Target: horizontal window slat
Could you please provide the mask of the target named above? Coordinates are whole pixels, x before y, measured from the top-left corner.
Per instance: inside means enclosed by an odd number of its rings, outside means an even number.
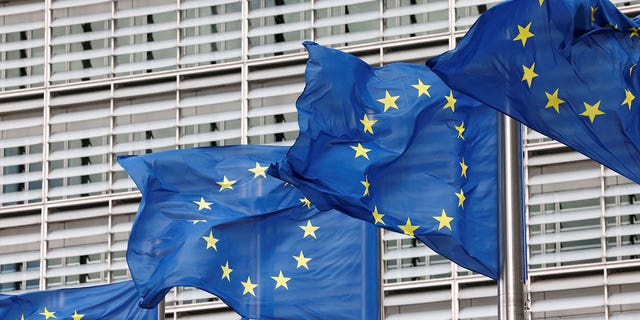
[[[124,18],[128,18],[138,16],[144,16],[152,14],[162,13],[166,12],[177,11],[176,3],[171,4],[141,7],[126,9],[117,9],[115,14],[115,18],[119,19]]]
[[[241,12],[231,12],[233,13],[220,14],[209,16],[187,19],[180,22],[180,28],[186,28],[200,26],[211,25],[229,22],[238,21],[242,19]]]
[[[209,105],[213,105],[231,102],[235,101],[240,102],[241,98],[241,95],[239,91],[235,92],[215,93],[214,94],[194,96],[182,98],[180,102],[180,107],[184,108],[187,107],[191,107]]]
[[[114,37],[121,37],[159,32],[163,31],[172,30],[176,30],[176,22],[165,22],[163,23],[157,23],[149,24],[137,25],[130,27],[123,28],[119,28],[114,31]]]
[[[42,172],[37,171],[35,172],[31,172],[12,174],[4,175],[0,175],[1,179],[0,180],[0,185],[6,185],[20,183],[26,183],[32,181],[37,181],[42,179]]]
[[[107,252],[107,243],[100,243],[98,244],[90,244],[79,246],[68,247],[52,249],[46,255],[46,259],[52,259],[70,257],[74,257],[84,255],[88,255],[102,253]]]
[[[571,262],[578,261],[600,259],[602,256],[602,249],[598,248],[590,249],[560,252],[540,254],[535,254],[530,257],[529,262],[530,265],[542,264],[561,263]]]
[[[105,155],[109,153],[109,145],[100,145],[102,146],[87,147],[74,149],[54,151],[50,154],[49,159],[51,161],[84,157],[88,157],[101,155]]]
[[[0,148],[4,148],[4,149],[13,147],[33,145],[36,144],[41,144],[42,142],[42,138],[41,134],[36,136],[27,136],[18,138],[6,139],[0,139]]]
[[[7,16],[16,15],[34,12],[41,11],[44,19],[44,3],[40,2],[38,3],[17,4],[13,3],[4,3],[9,5],[0,6],[0,16]]]
[[[241,31],[230,31],[221,33],[209,34],[204,34],[196,36],[186,37],[180,41],[180,46],[188,46],[206,44],[225,41],[237,39],[241,39]]]
[[[69,62],[80,61],[84,59],[92,59],[96,58],[107,57],[111,55],[111,48],[104,48],[102,49],[84,50],[82,51],[65,53],[61,54],[53,55],[51,59],[51,63]]]
[[[179,121],[178,125],[180,126],[195,125],[225,121],[236,120],[241,118],[241,114],[239,110],[237,111],[219,112],[212,114],[208,114],[200,115],[185,117]]]
[[[48,197],[64,197],[72,195],[78,195],[82,194],[103,192],[108,190],[109,186],[108,182],[95,182],[93,183],[81,184],[63,187],[51,188],[48,193]]]
[[[140,114],[165,110],[168,110],[176,108],[176,103],[175,99],[173,100],[165,100],[132,104],[130,105],[120,105],[114,109],[114,116],[122,116]]]
[[[597,228],[593,228],[581,230],[565,231],[548,233],[544,234],[536,234],[531,236],[528,243],[531,245],[573,241],[593,239],[599,239],[601,235],[601,231],[598,225]]]
[[[99,13],[81,16],[77,16],[61,17],[53,19],[51,23],[51,27],[58,27],[75,25],[84,23],[89,22],[95,23],[100,21],[111,20],[111,12],[105,12],[103,13]]]
[[[277,15],[283,15],[293,13],[306,11],[311,9],[311,3],[307,2],[305,3],[289,4],[282,6],[275,6],[266,8],[256,9],[249,12],[249,19],[268,17],[271,17]]]
[[[249,136],[265,135],[278,133],[285,132],[289,132],[298,131],[299,127],[297,122],[290,122],[288,123],[280,123],[260,126],[249,128],[248,133]]]
[[[51,77],[51,81],[62,81],[74,79],[89,78],[99,76],[107,75],[111,73],[110,67],[103,67],[99,68],[95,66],[94,68],[82,69],[67,71],[59,72],[55,72]]]
[[[283,105],[278,105],[274,106],[262,107],[253,108],[248,111],[248,116],[249,118],[266,116],[270,116],[280,114],[291,113],[296,112],[296,108],[294,104],[285,104]]]
[[[8,25],[1,25],[0,28],[0,34],[14,33],[24,31],[28,31],[32,30],[43,29],[44,27],[44,18],[43,21],[27,22],[18,24]]]
[[[166,58],[164,59],[160,59],[137,62],[125,64],[121,64],[115,67],[115,73],[126,73],[135,71],[146,70],[150,69],[167,67],[176,65],[176,58]],[[145,52],[146,51],[143,47],[139,52]]]
[[[114,146],[114,153],[124,153],[133,151],[146,149],[161,148],[175,145],[175,138],[170,137],[168,138],[156,139],[139,141],[135,141],[123,143],[119,143]]]
[[[108,214],[108,207],[103,207],[88,208],[79,210],[69,210],[61,212],[49,213],[47,217],[47,222],[60,222],[78,220],[98,217],[107,216]]]
[[[109,171],[109,164],[105,163],[104,164],[100,164],[86,165],[73,167],[63,168],[52,170],[49,174],[49,179],[55,179],[88,175],[104,173]]]
[[[60,132],[51,134],[49,138],[49,142],[60,142],[65,141],[78,140],[84,138],[88,138],[99,137],[109,135],[111,129],[107,127],[101,128],[91,128],[82,130],[68,131]]]
[[[24,49],[28,49],[42,47],[44,46],[44,39],[41,38],[39,39],[23,40],[19,41],[4,43],[0,48],[0,52],[7,52],[20,50]]]
[[[180,59],[180,64],[183,65],[188,64],[192,64],[204,62],[211,62],[223,60],[236,58],[240,57],[242,53],[241,49],[229,49],[231,50],[220,51],[190,55],[185,56]]]
[[[150,122],[136,123],[116,126],[114,129],[114,134],[121,134],[139,132],[145,132],[143,131],[162,129],[174,127],[176,126],[176,119],[166,119],[168,120],[148,121]]]
[[[201,143],[205,143],[213,141],[218,141],[223,140],[241,138],[241,133],[240,129],[231,129],[233,130],[228,130],[187,135],[180,138],[178,143],[181,145],[190,144]]]

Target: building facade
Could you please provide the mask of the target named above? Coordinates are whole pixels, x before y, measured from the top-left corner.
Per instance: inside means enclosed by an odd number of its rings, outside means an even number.
[[[191,147],[247,143],[291,145],[298,133],[295,100],[304,88],[305,55],[300,41],[311,40],[355,54],[375,66],[401,61],[417,63],[452,48],[481,13],[496,2],[487,0],[166,0],[0,0],[0,264],[0,293],[13,294],[27,291],[111,283],[130,278],[125,259],[127,240],[140,197],[134,185],[115,160],[117,156]],[[640,219],[639,186],[564,146],[526,129],[523,138],[527,255],[529,268],[528,301],[530,319],[640,319]],[[400,234],[383,232],[381,261],[385,319],[495,319],[497,314],[496,283],[454,265],[415,240]],[[167,297],[167,319],[239,319],[226,306],[207,293],[189,288],[175,288]],[[614,2],[630,15],[640,12],[640,0]]]

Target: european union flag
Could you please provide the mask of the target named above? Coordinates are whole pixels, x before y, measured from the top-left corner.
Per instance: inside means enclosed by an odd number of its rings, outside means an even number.
[[[378,261],[376,228],[336,212],[320,212],[293,186],[266,174],[269,164],[284,157],[287,147],[246,145],[211,148],[198,148],[119,158],[120,163],[137,184],[143,195],[128,244],[127,259],[132,276],[142,297],[142,307],[155,306],[173,286],[190,286],[205,290],[217,296],[245,318],[268,319],[376,319],[378,315]]]
[[[496,279],[498,272],[498,221],[497,112],[449,88],[425,66],[401,63],[375,68],[354,56],[306,41],[309,58],[306,71],[306,88],[297,101],[300,135],[285,158],[270,169],[269,173],[293,183],[320,209],[335,209],[384,228],[415,237],[437,252],[464,267]]]
[[[639,70],[636,66],[640,58],[639,19],[631,20],[623,14],[608,0],[540,0],[536,1],[506,1],[486,11],[455,49],[431,60],[426,63],[451,86],[517,119],[533,129],[567,145],[640,184],[640,116],[638,109]]]
[[[60,289],[43,291],[36,291],[12,296],[8,295],[0,296],[0,318],[4,320],[23,320],[36,319],[40,320],[61,319],[86,320],[108,320],[121,319],[152,320],[157,319],[157,309],[144,309],[138,306],[138,294],[132,280],[119,283],[89,287]]]

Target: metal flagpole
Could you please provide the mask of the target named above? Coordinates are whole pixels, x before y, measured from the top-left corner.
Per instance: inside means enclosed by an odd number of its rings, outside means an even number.
[[[163,299],[158,305],[158,320],[165,320],[165,300],[163,297]]]
[[[501,178],[501,199],[499,214],[499,261],[500,270],[498,284],[498,315],[501,320],[525,320],[524,301],[524,292],[522,246],[521,181],[520,182],[521,167],[519,123],[506,115],[502,115],[502,121],[500,121],[501,157],[502,162],[500,166]]]

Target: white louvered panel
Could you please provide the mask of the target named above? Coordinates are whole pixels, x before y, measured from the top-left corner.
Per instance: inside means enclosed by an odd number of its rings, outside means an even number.
[[[438,254],[429,248],[425,246],[417,246],[419,247],[404,248],[400,248],[392,250],[388,250],[383,256],[383,260],[391,260],[420,257],[435,256]]]
[[[115,224],[117,225],[112,226],[111,231],[113,233],[128,232],[130,231],[133,224],[132,220],[128,222],[126,222]]]
[[[379,11],[372,11],[370,12],[364,12],[356,14],[351,14],[347,15],[330,17],[319,19],[315,22],[315,28],[339,26],[347,24],[379,19],[380,15]]]
[[[85,78],[89,78],[104,75],[110,74],[110,67],[94,67],[96,68],[74,70],[62,72],[57,72],[51,76],[51,81],[63,81],[67,80]]]
[[[600,259],[602,256],[602,248],[596,248],[594,249],[589,249],[572,251],[558,252],[554,253],[536,254],[531,256],[529,260],[529,264],[532,265],[544,264],[561,263],[588,260]]]
[[[0,273],[0,283],[7,283],[23,281],[35,279],[39,279],[39,271],[35,270],[37,271],[26,271],[11,273]]]
[[[591,308],[600,306],[604,306],[604,296],[585,296],[579,297],[567,296],[562,299],[549,299],[538,301],[532,302],[531,307],[531,312],[545,312],[565,310],[571,310],[587,308]]]
[[[210,25],[229,22],[238,21],[242,19],[241,12],[232,12],[234,13],[218,14],[213,16],[209,16],[194,18],[186,19],[180,22],[180,28],[197,27],[197,26]]]
[[[619,313],[610,312],[610,319],[613,320],[633,320],[640,319],[640,311],[623,311]]]
[[[122,125],[118,125],[114,130],[114,134],[120,134],[138,132],[148,130],[155,130],[169,128],[174,127],[176,123],[175,119],[169,119],[165,120],[152,121],[141,123],[135,123]]]
[[[40,233],[24,233],[12,235],[2,235],[2,241],[1,246],[10,246],[26,244],[30,243],[39,242],[40,240]]]
[[[231,50],[220,51],[208,53],[202,53],[191,55],[184,56],[180,60],[180,64],[184,65],[188,64],[192,64],[196,63],[205,62],[217,61],[229,59],[236,58],[241,56],[241,49],[229,49]]]
[[[127,250],[128,242],[126,241],[117,241],[112,244],[111,249],[112,252],[120,252],[125,251]]]
[[[237,111],[230,111],[222,112],[211,114],[207,114],[184,117],[178,121],[178,126],[196,125],[201,124],[218,122],[234,120],[242,118],[239,110]]]
[[[53,133],[50,135],[49,142],[55,142],[75,140],[82,138],[87,138],[100,137],[108,135],[111,129],[107,128],[92,128],[81,130],[63,132]],[[57,151],[56,149],[52,151]]]
[[[36,3],[18,4],[4,5],[0,7],[0,16],[8,16],[36,12],[44,10],[44,3]]]
[[[459,315],[459,319],[473,319],[478,318],[497,317],[497,305],[481,305],[477,306],[464,307],[460,309]]]
[[[104,155],[109,153],[109,145],[103,145],[101,146],[89,147],[73,149],[67,150],[55,151],[50,154],[49,160],[53,161],[58,160],[69,159],[83,157],[87,157]]]
[[[51,7],[53,9],[71,8],[74,7],[90,5],[92,4],[105,3],[111,2],[111,0],[56,0],[52,2]]]
[[[0,226],[5,229],[8,228],[22,226],[39,224],[41,219],[40,214],[31,214],[33,215],[19,216],[15,217],[3,218],[0,222]]]
[[[157,41],[141,43],[119,47],[115,50],[115,54],[118,55],[138,53],[171,48],[175,48],[176,44],[176,40],[166,40],[162,41]],[[130,65],[137,64],[143,62],[133,62],[135,63],[130,63]],[[152,61],[147,61],[147,63],[154,62],[157,60],[150,60]]]
[[[592,239],[600,238],[601,234],[600,226],[594,226],[593,228],[580,230],[568,231],[563,231],[544,234],[536,234],[531,236],[528,242],[531,245],[574,241]]]
[[[176,28],[176,22],[162,22],[164,23],[159,23],[139,25],[135,25],[131,27],[122,28],[116,29],[114,33],[114,37],[121,37],[144,34],[163,31],[172,30]]]
[[[93,102],[109,100],[111,95],[110,91],[104,90],[96,90],[94,89],[87,92],[77,93],[70,95],[60,95],[51,97],[50,102],[50,106],[54,107],[61,106],[79,104],[83,104]],[[53,114],[50,118],[50,124],[60,123],[87,120],[109,117],[109,108],[104,108],[102,109],[96,109],[80,111],[68,111],[63,113]]]
[[[533,205],[549,203],[554,203],[568,201],[584,200],[589,199],[599,198],[601,193],[599,188],[591,188],[589,189],[572,190],[541,194],[535,194],[530,197],[529,205]]]
[[[115,116],[128,115],[138,114],[149,113],[155,112],[163,110],[167,110],[175,108],[176,106],[175,100],[163,100],[157,101],[136,103],[129,105],[122,105],[115,108],[114,113]],[[169,98],[174,98],[172,97],[166,97]]]
[[[41,190],[28,190],[30,191],[25,191],[10,193],[3,193],[5,194],[0,193],[0,203],[11,203],[23,201],[28,201],[42,198],[41,197]]]
[[[72,228],[67,228],[55,231],[50,232],[47,236],[47,240],[59,240],[77,238],[100,235],[106,235],[108,231],[107,226],[103,225],[99,225],[97,226],[88,226]]]
[[[300,21],[298,22],[287,23],[280,25],[273,25],[261,27],[256,28],[249,30],[249,37],[254,37],[272,35],[279,33],[284,33],[305,30],[311,28],[311,21]],[[298,40],[298,47],[301,48],[302,46]],[[250,48],[250,53],[252,50]]]
[[[107,262],[102,262],[100,263],[95,263],[85,264],[70,266],[64,266],[66,267],[48,269],[46,272],[46,277],[57,277],[84,274],[99,272],[107,271]]]
[[[63,168],[52,170],[49,174],[49,179],[54,179],[70,177],[74,176],[89,175],[106,172],[108,172],[109,167],[109,163],[103,163],[101,164],[87,165],[75,167]]]
[[[389,8],[383,12],[382,17],[385,18],[399,17],[401,16],[414,15],[417,13],[426,13],[444,10],[447,10],[449,5],[447,1],[440,1],[436,2],[432,2],[424,4],[411,5],[407,6],[402,6],[395,8]]]
[[[189,289],[191,290],[184,290],[177,294],[177,299],[180,300],[190,300],[205,299],[215,297],[215,296],[205,291],[201,290]]]
[[[0,175],[0,184],[4,185],[20,183],[24,183],[32,181],[39,181],[42,177],[42,173],[38,171],[30,172],[10,174]]]
[[[0,103],[0,112],[4,112],[23,111],[34,109],[39,109],[43,107],[43,98],[37,99],[28,99],[17,101],[8,102]]]
[[[58,197],[64,197],[76,195],[103,192],[109,189],[108,182],[94,182],[92,183],[81,184],[62,187],[50,188],[48,193],[49,197],[53,198]]]
[[[361,41],[378,38],[380,34],[379,30],[368,30],[370,31],[353,32],[346,34],[334,34],[336,35],[317,37],[317,43],[327,46],[338,44]]]
[[[589,158],[577,152],[574,151],[570,152],[566,152],[546,155],[542,155],[534,156],[528,158],[528,166],[541,166],[551,164],[555,164],[588,160]]]
[[[14,33],[18,32],[36,30],[45,28],[44,27],[44,22],[42,21],[37,21],[35,22],[29,22],[13,24],[5,24],[0,26],[0,34]],[[44,45],[44,40],[43,43]]]
[[[167,58],[165,59],[160,59],[145,61],[136,62],[124,64],[120,64],[115,67],[115,73],[124,73],[143,70],[150,69],[166,67],[170,66],[174,66],[176,62],[176,58]],[[139,52],[145,52],[146,50],[140,46]]]
[[[619,293],[611,294],[609,297],[608,304],[611,305],[619,305],[636,304],[640,303],[640,292],[622,292],[624,293]]]
[[[185,0],[181,3],[180,8],[183,9],[190,9],[207,7],[227,4],[240,2],[240,0]]]
[[[255,88],[250,90],[248,96],[249,99],[256,99],[270,97],[281,96],[293,94],[298,94],[302,92],[304,88],[304,83],[296,83],[289,83],[285,84],[261,88]]]
[[[115,18],[119,19],[124,18],[128,18],[138,16],[144,16],[152,14],[164,13],[167,12],[176,11],[177,9],[175,2],[168,4],[163,4],[151,6],[146,6],[131,8],[124,9],[118,8],[115,14]]]
[[[567,182],[592,179],[600,177],[600,167],[564,172],[537,175],[529,178],[528,185],[536,185]]]
[[[609,275],[608,276],[607,283],[610,285],[616,285],[636,283],[640,283],[640,271],[633,271],[629,272],[613,273]]]
[[[574,211],[570,211],[557,213],[551,213],[535,215],[530,217],[528,223],[530,225],[538,225],[552,223],[558,223],[583,220],[594,219],[599,218],[601,214],[601,208],[596,208],[594,209],[579,209]]]
[[[128,270],[128,266],[126,261],[124,260],[120,260],[112,262],[111,267],[112,270]]]
[[[0,121],[0,131],[10,130],[15,129],[20,129],[39,126],[43,124],[43,118],[21,118],[23,119],[8,120],[4,120]]]
[[[241,99],[241,94],[237,91],[232,91],[234,92],[216,93],[205,95],[192,96],[181,99],[180,103],[180,107],[190,107],[206,105],[212,105],[225,103],[230,102],[238,102],[238,106]]]
[[[147,140],[127,142],[125,143],[120,143],[114,146],[114,153],[125,153],[138,150],[146,149],[161,148],[175,145],[175,138],[167,138]]]
[[[316,0],[314,6],[315,9],[322,9],[341,6],[352,5],[363,3],[371,2],[373,0]]]
[[[241,137],[241,129],[231,129],[222,131],[193,134],[184,136],[180,138],[178,144],[182,145],[204,143],[214,141],[218,141],[239,138]]]
[[[460,1],[456,1],[456,7],[457,11],[461,11],[465,9],[472,10],[470,7],[495,3],[498,1],[490,0],[462,0]],[[476,9],[473,9],[474,12],[471,15],[458,18],[455,22],[456,29],[466,28],[472,25],[476,21],[479,16]]]
[[[40,259],[40,251],[21,251],[23,252],[18,252],[7,254],[0,254],[0,265],[4,265],[8,264],[24,262],[31,261],[36,261]]]
[[[278,6],[274,6],[266,8],[256,9],[249,12],[249,19],[259,18],[270,17],[277,15],[281,15],[295,13],[310,10],[311,8],[311,2],[306,2],[304,3],[296,3]]]
[[[233,72],[229,74],[217,75],[209,77],[196,78],[190,79],[181,80],[179,89],[184,90],[188,89],[205,88],[231,84],[240,83],[241,79],[240,71],[238,69],[237,72]]]
[[[16,78],[0,79],[0,88],[15,87],[41,83],[44,81],[44,75],[40,74],[41,75],[35,75],[27,76]]]
[[[56,45],[76,43],[104,39],[108,38],[110,35],[110,30],[98,30],[96,31],[86,32],[56,36],[51,39],[51,45]]]
[[[394,36],[411,34],[422,33],[445,29],[448,27],[448,21],[435,21],[433,22],[424,23],[418,24],[412,24],[395,27],[385,29],[383,32],[383,37],[390,37]],[[421,58],[426,58],[425,56]]]
[[[298,131],[298,122],[285,122],[283,123],[278,123],[259,126],[249,128],[248,133],[249,136],[255,136],[272,134],[284,132],[293,132]]]
[[[604,285],[604,277],[601,275],[595,275],[591,276],[583,276],[577,277],[556,279],[544,280],[540,280],[532,281],[530,287],[531,292],[536,292],[559,291],[564,290],[584,288],[595,287],[599,287]]]
[[[215,42],[219,42],[233,40],[241,38],[241,31],[227,31],[227,32],[212,34],[206,34],[195,36],[187,37],[183,38],[180,42],[180,46],[190,46],[194,45],[207,44]]]
[[[264,107],[260,107],[249,110],[248,115],[249,118],[267,116],[271,116],[279,114],[290,113],[296,112],[296,108],[294,104],[282,104],[284,105],[279,105]]]
[[[431,319],[435,320],[446,319],[446,320],[451,319],[451,311],[447,309],[442,309],[440,310],[431,310],[415,312],[403,312],[399,314],[395,314],[391,315],[385,317],[386,320],[418,320]]]
[[[5,70],[35,66],[40,65],[44,63],[44,58],[42,57],[32,57],[30,58],[24,58],[17,60],[0,61],[0,69]]]
[[[46,256],[47,259],[52,259],[88,255],[107,252],[107,243],[98,243],[96,244],[90,244],[79,246],[66,247],[53,249],[49,250]]]
[[[42,135],[39,135],[35,136],[25,136],[20,138],[0,139],[0,149],[12,148],[13,147],[32,145],[37,144],[41,144],[42,142]]]
[[[293,76],[303,76],[305,71],[305,65],[301,64],[294,65],[278,67],[277,73],[272,69],[264,69],[252,70],[248,75],[248,80],[252,81],[259,80],[266,80],[273,79],[275,75],[282,78]]]
[[[85,15],[76,15],[65,17],[54,18],[51,23],[51,27],[62,27],[67,26],[76,25],[89,22],[97,22],[111,19],[111,12],[101,12]]]
[[[28,164],[40,162],[42,161],[42,154],[38,153],[31,153],[29,154],[21,155],[4,157],[0,158],[0,167],[12,166],[22,164]]]
[[[616,247],[608,248],[607,251],[607,257],[612,258],[612,257],[616,257],[635,256],[640,255],[640,244],[636,244],[634,245],[625,245],[620,247]]]
[[[157,95],[161,93],[168,92],[173,94],[176,89],[176,82],[170,79],[172,81],[151,84],[147,85],[140,85],[123,87],[117,88],[114,92],[114,98],[137,97],[145,96],[150,95]]]
[[[398,269],[394,269],[385,271],[383,275],[383,279],[386,280],[408,278],[415,278],[419,277],[440,275],[447,274],[451,273],[451,263],[444,263],[442,264],[438,264],[425,266],[413,267],[403,267]]]
[[[609,197],[616,196],[625,195],[640,194],[640,185],[636,184],[628,184],[626,185],[622,185],[608,186],[605,190],[605,196]]]
[[[253,47],[249,49],[249,55],[257,55],[268,54],[276,52],[288,51],[301,49],[303,48],[299,40],[294,40],[296,41],[278,43],[261,45],[259,46]]]
[[[127,178],[115,180],[111,187],[112,190],[133,189],[137,189],[137,187],[133,181],[127,177]]]
[[[112,210],[112,215],[129,214],[136,213],[138,209],[138,203],[131,203],[127,204],[119,204],[113,207]]]
[[[2,45],[4,46],[0,46],[0,52],[6,52],[13,51],[30,49],[34,48],[41,47],[45,44],[44,43],[43,39],[34,39],[30,40],[25,40],[13,42],[9,42]]]
[[[615,226],[611,226],[607,227],[606,232],[606,236],[608,237],[625,236],[636,235],[640,235],[640,224],[627,224],[629,225]]]
[[[429,290],[427,295],[425,292],[410,292],[394,293],[389,295],[384,298],[384,306],[396,306],[411,305],[429,303],[447,301],[451,299],[451,290]]]
[[[497,297],[497,286],[493,285],[491,286],[478,286],[461,288],[459,292],[459,299],[469,299],[489,297]]]
[[[49,213],[47,220],[49,222],[60,222],[92,218],[106,216],[108,215],[108,208],[106,207],[86,208],[78,210],[67,210],[53,213]]]
[[[82,51],[72,52],[66,53],[56,54],[51,57],[51,63],[69,62],[78,61],[85,59],[92,59],[96,58],[107,57],[111,55],[111,48],[103,48],[101,49],[95,49],[86,51]]]

